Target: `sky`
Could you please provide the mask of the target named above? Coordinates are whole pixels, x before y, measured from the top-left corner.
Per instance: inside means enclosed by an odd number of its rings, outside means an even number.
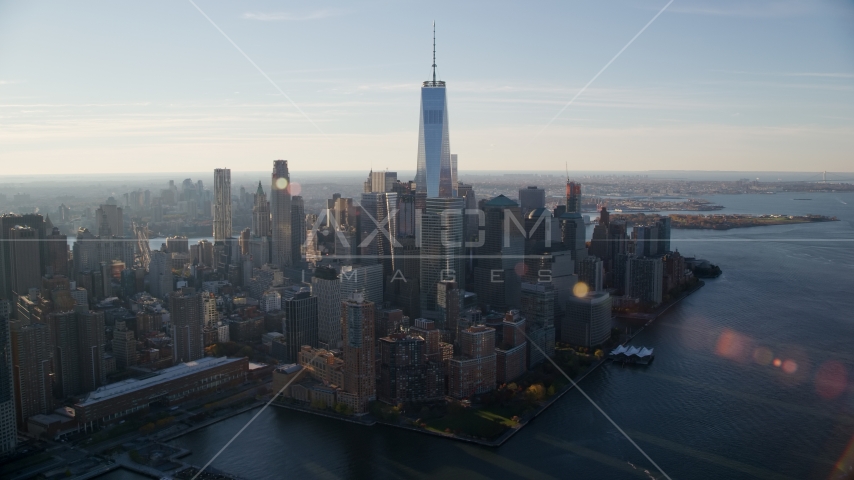
[[[132,2],[0,1],[0,175],[208,171],[221,166],[237,171],[270,171],[273,159],[288,159],[292,171],[415,170],[420,84],[432,75],[432,21],[436,21],[438,78],[447,82],[451,150],[458,154],[460,171],[518,170],[623,171],[666,170],[831,171],[854,172],[854,2],[814,0],[649,0],[523,2],[405,2],[399,1],[299,2],[183,0]]]

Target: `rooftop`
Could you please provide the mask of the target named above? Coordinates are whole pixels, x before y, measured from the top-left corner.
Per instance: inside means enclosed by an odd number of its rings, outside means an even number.
[[[211,357],[206,357],[195,361],[179,364],[159,371],[146,378],[138,379],[129,379],[100,387],[96,390],[89,393],[83,401],[77,403],[76,406],[84,407],[99,402],[113,398],[154,385],[186,376],[225,364],[243,361],[243,358]]]

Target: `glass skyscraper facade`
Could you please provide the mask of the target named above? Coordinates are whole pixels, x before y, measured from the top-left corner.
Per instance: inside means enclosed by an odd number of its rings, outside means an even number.
[[[417,192],[426,192],[428,198],[443,197],[457,197],[456,158],[452,159],[449,142],[449,134],[446,89],[445,81],[436,81],[435,44],[435,30],[434,32],[434,47],[433,80],[423,82],[421,93],[420,119],[417,167],[415,180]]]

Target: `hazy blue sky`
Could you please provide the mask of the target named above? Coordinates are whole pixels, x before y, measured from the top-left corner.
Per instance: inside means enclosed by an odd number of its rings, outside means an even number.
[[[317,127],[287,101],[189,1],[0,1],[0,174],[166,171],[201,171],[224,165],[235,170],[268,170],[275,158],[289,159],[293,170],[415,169],[420,83],[430,77],[432,20],[437,22],[439,77],[448,82],[451,150],[459,154],[460,170],[561,170],[568,161],[570,170],[644,170],[648,169],[854,171],[854,1],[676,0],[548,129],[543,126],[666,4],[667,0],[524,2],[234,2],[195,0],[199,7],[301,108]]]

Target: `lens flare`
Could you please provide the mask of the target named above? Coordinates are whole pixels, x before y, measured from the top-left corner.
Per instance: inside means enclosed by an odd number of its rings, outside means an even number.
[[[718,339],[715,349],[715,353],[720,356],[734,361],[743,362],[747,361],[750,354],[750,346],[751,342],[750,338],[729,329],[724,329]]]
[[[782,362],[782,369],[785,373],[790,374],[794,374],[798,369],[798,365],[794,360],[788,359]]]
[[[589,288],[587,284],[583,282],[577,282],[573,288],[573,294],[577,297],[584,297],[589,292]]]
[[[847,372],[843,364],[837,361],[831,360],[821,364],[815,376],[815,387],[818,395],[825,399],[830,400],[836,398],[842,394],[847,387]]]
[[[279,190],[285,189],[288,185],[288,180],[285,178],[277,178],[275,182],[275,188]]]
[[[301,187],[299,183],[295,182],[290,182],[290,184],[288,187],[288,191],[292,196],[296,196],[301,194]]]
[[[773,361],[773,366],[778,368],[781,367],[782,363],[782,362],[779,358],[775,358]]]
[[[514,266],[514,270],[517,275],[521,277],[522,276],[524,276],[526,271],[526,267],[524,263],[523,262],[519,262]]]
[[[769,365],[772,361],[774,357],[772,352],[767,348],[763,347],[759,347],[754,350],[753,354],[753,358],[756,363],[760,365],[765,366]]]

